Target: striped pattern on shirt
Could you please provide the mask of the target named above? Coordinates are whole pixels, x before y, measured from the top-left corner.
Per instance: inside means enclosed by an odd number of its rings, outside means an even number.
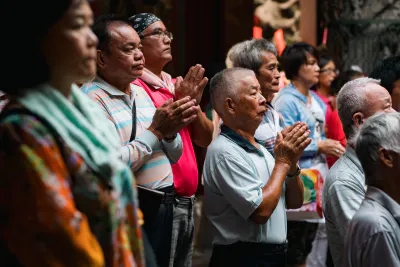
[[[284,127],[284,123],[278,112],[273,108],[271,104],[267,104],[268,109],[263,116],[262,121],[256,131],[254,137],[263,144],[265,148],[269,151],[271,155],[274,155],[274,148],[276,140],[277,133],[282,131]]]
[[[145,142],[141,143],[141,136],[148,134],[147,129],[150,125],[156,109],[152,101],[147,94],[141,87],[131,84],[132,94],[132,98],[121,92],[120,93],[114,92],[115,88],[104,90],[105,86],[100,87],[98,86],[107,83],[97,77],[95,82],[86,84],[82,88],[83,92],[99,104],[106,113],[108,117],[114,124],[121,139],[121,144],[127,149],[130,156],[130,161],[138,184],[155,189],[162,188],[173,184],[173,176],[170,161],[162,149],[162,145],[158,145],[152,149],[145,146]],[[136,139],[130,143],[130,138],[132,130],[132,112],[133,98],[136,104],[137,126]]]

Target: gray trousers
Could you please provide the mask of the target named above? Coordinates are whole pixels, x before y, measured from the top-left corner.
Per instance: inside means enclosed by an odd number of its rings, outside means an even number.
[[[177,201],[174,205],[173,212],[173,222],[172,231],[171,250],[171,254],[169,267],[191,267],[192,265],[193,242],[194,234],[194,205],[195,197],[177,197]]]

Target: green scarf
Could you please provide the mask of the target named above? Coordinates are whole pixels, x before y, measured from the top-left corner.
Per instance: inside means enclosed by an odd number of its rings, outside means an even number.
[[[74,84],[71,89],[70,101],[56,89],[47,84],[43,84],[37,87],[27,90],[25,94],[17,99],[23,106],[46,121],[72,150],[78,153],[83,159],[90,169],[96,173],[103,181],[112,186],[119,196],[118,205],[122,208],[126,207],[132,211],[136,225],[130,225],[128,234],[131,238],[132,251],[138,264],[143,266],[143,253],[141,235],[141,229],[138,222],[137,206],[138,208],[137,194],[135,188],[135,183],[132,172],[128,165],[120,160],[118,153],[121,147],[119,136],[114,125],[105,115],[98,105],[80,91],[80,89]],[[109,222],[111,227],[116,229],[119,218],[118,213],[112,206],[113,216]]]
[[[120,146],[120,141],[114,125],[108,120],[101,109],[94,102],[81,92],[79,88],[74,84],[71,89],[70,101],[57,90],[47,84],[43,84],[37,87],[27,90],[23,96],[18,98],[19,102],[30,111],[46,120],[61,137],[70,148],[81,155],[87,165],[96,173],[104,178],[111,179],[117,178],[124,172],[131,172],[126,164],[122,163],[118,158],[117,151]]]

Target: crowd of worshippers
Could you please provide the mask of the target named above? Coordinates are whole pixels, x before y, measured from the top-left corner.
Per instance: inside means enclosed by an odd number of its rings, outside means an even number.
[[[3,63],[6,67],[0,95],[0,213],[0,262],[6,266],[167,266],[171,267],[192,266],[195,199],[199,186],[204,183],[204,214],[211,226],[212,252],[209,267],[254,266],[400,266],[400,113],[400,57],[383,58],[367,76],[358,68],[352,68],[339,74],[332,58],[325,52],[303,42],[288,45],[280,56],[273,44],[264,39],[251,39],[235,44],[226,55],[227,68],[214,75],[209,82],[201,65],[192,66],[185,75],[174,78],[163,70],[172,60],[171,54],[173,35],[158,16],[148,13],[135,14],[128,18],[115,14],[101,15],[94,19],[88,0],[28,1],[7,2],[7,14],[1,18],[4,26],[14,19],[15,14],[25,18],[35,14],[36,18],[27,24],[7,28],[3,33],[10,41],[5,43]],[[325,181],[322,189],[323,218],[287,218],[287,210],[303,207],[305,192],[301,172],[307,169],[316,170]],[[199,106],[205,86],[208,86],[214,116],[210,117]],[[198,168],[194,145],[207,149],[202,172]]]

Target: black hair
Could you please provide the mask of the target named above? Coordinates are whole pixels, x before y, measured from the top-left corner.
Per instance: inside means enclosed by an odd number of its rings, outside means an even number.
[[[307,63],[307,53],[319,60],[318,52],[315,47],[311,46],[311,45],[304,42],[298,42],[293,44],[286,47],[282,53],[279,60],[280,64],[288,79],[292,79],[297,76],[300,68],[303,64]]]
[[[95,19],[92,29],[94,33],[97,37],[98,39],[98,43],[97,47],[98,49],[106,52],[110,52],[109,46],[110,38],[111,40],[111,35],[109,30],[109,26],[113,24],[118,24],[127,25],[130,27],[132,27],[129,22],[127,18],[123,15],[117,14],[104,14],[106,15],[101,15]]]
[[[321,69],[326,66],[329,62],[333,61],[332,57],[329,55],[328,51],[325,46],[321,46],[317,48],[318,56],[319,57],[318,64],[319,68]]]
[[[62,18],[70,6],[77,3],[77,0],[42,0],[38,1],[24,0],[18,1],[6,1],[3,9],[7,11],[2,14],[1,19],[3,25],[8,25],[10,21],[15,20],[15,13],[21,18],[35,18],[29,20],[29,24],[15,25],[11,27],[4,27],[3,34],[7,37],[7,41],[2,41],[3,58],[3,62],[6,67],[2,74],[4,78],[0,90],[11,95],[15,95],[22,91],[36,86],[49,80],[50,76],[50,71],[42,52],[40,43],[46,35],[48,31],[58,20]]]
[[[379,79],[381,80],[381,85],[388,90],[389,93],[392,94],[393,87],[396,80],[400,80],[400,56],[395,56],[384,59],[376,65],[372,71],[369,76],[370,78]]]

